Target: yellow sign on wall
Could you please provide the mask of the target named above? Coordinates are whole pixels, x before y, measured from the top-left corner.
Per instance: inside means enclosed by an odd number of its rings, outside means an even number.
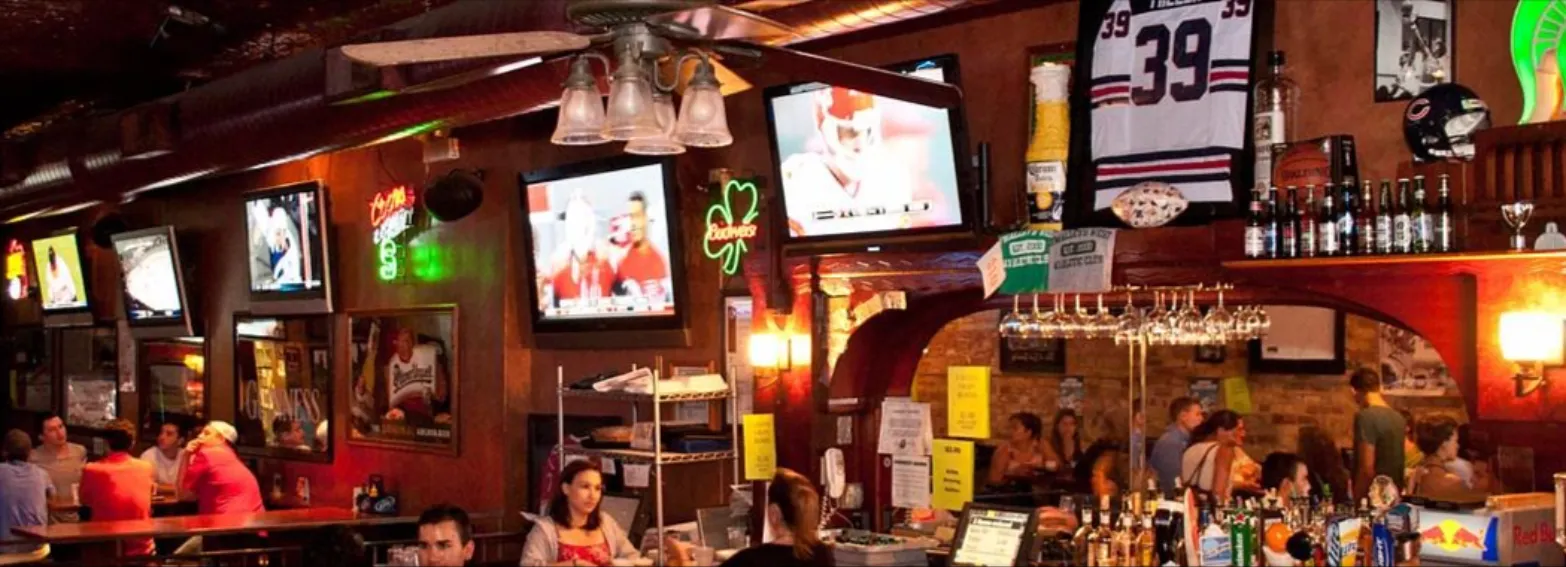
[[[953,366],[948,368],[948,436],[955,437],[981,439],[988,439],[990,435],[990,368],[986,366]]]
[[[744,430],[743,448],[745,476],[746,480],[769,480],[774,476],[776,467],[775,434],[774,416],[770,414],[749,414],[743,416],[742,423]]]
[[[932,464],[933,483],[932,504],[935,508],[955,511],[959,511],[973,499],[974,455],[973,442],[943,439],[935,439],[932,448],[933,457]]]

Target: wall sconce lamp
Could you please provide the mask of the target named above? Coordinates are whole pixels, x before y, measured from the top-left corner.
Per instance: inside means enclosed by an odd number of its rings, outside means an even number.
[[[769,332],[753,333],[749,339],[749,360],[753,368],[772,370],[791,370],[797,365],[808,365],[810,361],[810,339],[808,335],[796,333],[786,330],[776,330]]]
[[[1563,356],[1563,343],[1566,327],[1561,316],[1549,313],[1529,311],[1514,311],[1501,314],[1499,334],[1502,357],[1518,365],[1518,370],[1513,378],[1516,383],[1516,396],[1521,397],[1532,393],[1544,385],[1543,367],[1545,363],[1560,363]]]

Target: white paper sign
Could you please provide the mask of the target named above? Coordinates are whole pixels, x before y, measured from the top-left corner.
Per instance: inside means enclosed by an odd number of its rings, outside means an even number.
[[[905,456],[929,456],[933,437],[929,404],[887,399],[883,404],[882,409],[878,442],[878,453]]]
[[[892,506],[900,508],[928,508],[931,503],[931,483],[930,458],[926,456],[894,456],[892,468]]]
[[[617,464],[614,459],[604,458],[601,464],[603,474],[613,475],[618,473]]]
[[[1059,231],[1056,236],[1050,255],[1049,290],[1053,292],[1097,292],[1110,290],[1116,230],[1105,228],[1084,228]]]
[[[646,488],[650,486],[650,464],[638,464],[628,463],[623,466],[625,476],[624,483],[627,488]]]
[[[989,297],[1001,286],[1005,279],[1005,266],[1001,246],[998,241],[978,260],[977,265],[981,275],[985,299]]]
[[[848,415],[838,416],[836,423],[836,444],[842,446],[851,445],[853,442],[853,416]]]

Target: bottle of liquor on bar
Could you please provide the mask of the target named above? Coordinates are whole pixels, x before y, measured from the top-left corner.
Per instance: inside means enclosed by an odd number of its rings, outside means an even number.
[[[1282,257],[1280,248],[1281,244],[1278,196],[1275,188],[1269,188],[1267,195],[1267,206],[1264,212],[1265,216],[1263,220],[1264,255],[1269,258],[1277,258]]]
[[[1401,254],[1411,253],[1413,237],[1412,230],[1412,221],[1410,213],[1411,201],[1410,181],[1406,178],[1398,179],[1397,208],[1393,216],[1394,253]]]
[[[1294,258],[1299,257],[1299,225],[1298,212],[1296,207],[1297,197],[1296,188],[1290,185],[1287,189],[1286,198],[1282,205],[1283,209],[1281,213],[1283,217],[1280,226],[1281,233],[1280,252],[1281,257]]]
[[[1360,527],[1358,534],[1358,544],[1356,550],[1357,559],[1353,565],[1371,567],[1371,558],[1374,557],[1373,515],[1366,498],[1361,498],[1357,515]],[[1384,567],[1395,567],[1393,566],[1380,566]]]
[[[1433,238],[1433,225],[1432,220],[1426,208],[1426,194],[1423,175],[1416,175],[1414,179],[1414,186],[1412,207],[1410,211],[1411,241],[1411,252],[1416,253],[1427,253],[1431,251]]]
[[[1439,178],[1439,188],[1438,201],[1434,215],[1434,237],[1435,251],[1443,253],[1452,252],[1456,250],[1454,235],[1449,182],[1449,175],[1441,174]]]
[[[1361,255],[1370,255],[1375,254],[1375,230],[1376,214],[1374,210],[1374,206],[1371,181],[1365,180],[1363,184],[1363,190],[1357,203],[1356,220],[1356,230],[1358,238],[1357,253]]]
[[[1376,214],[1375,227],[1376,254],[1391,254],[1394,250],[1394,235],[1393,222],[1394,206],[1390,181],[1383,179],[1381,182]]]
[[[1097,547],[1094,561],[1090,564],[1099,567],[1113,567],[1111,560],[1113,554],[1114,532],[1111,521],[1111,511],[1109,501],[1109,496],[1100,496],[1100,501],[1098,525],[1096,532]]]
[[[1147,480],[1146,490],[1143,504],[1144,508],[1143,513],[1145,516],[1150,518],[1154,516],[1158,509],[1158,503],[1161,498],[1159,493],[1157,479],[1151,475]]]
[[[1244,248],[1244,254],[1246,258],[1276,257],[1276,239],[1273,243],[1268,242],[1270,234],[1267,225],[1271,223],[1266,219],[1263,207],[1262,197],[1259,188],[1252,191],[1252,197],[1249,214],[1245,231]],[[1269,204],[1268,207],[1275,208],[1274,204]]]
[[[1353,181],[1345,180],[1341,187],[1337,220],[1339,253],[1344,256],[1350,256],[1358,253],[1358,223],[1356,215],[1359,203]]]
[[[1315,185],[1307,185],[1305,189],[1305,200],[1299,211],[1299,227],[1298,238],[1301,257],[1315,257],[1318,250],[1318,230],[1314,199]]]
[[[1080,525],[1073,538],[1073,549],[1076,556],[1073,564],[1082,565],[1088,565],[1093,560],[1096,541],[1096,531],[1092,523],[1093,515],[1092,505],[1085,503],[1080,507]]]
[[[1202,510],[1204,529],[1200,532],[1199,543],[1199,564],[1205,567],[1228,567],[1232,565],[1231,536],[1224,521],[1210,503]]]
[[[1337,227],[1337,212],[1334,199],[1334,189],[1331,184],[1323,185],[1323,201],[1317,217],[1318,226],[1316,237],[1318,241],[1319,255],[1324,256],[1337,256],[1339,252],[1338,244],[1340,233]]]
[[[1296,134],[1295,119],[1298,113],[1297,105],[1300,98],[1300,87],[1284,72],[1285,58],[1283,51],[1271,51],[1267,57],[1271,72],[1256,82],[1254,97],[1254,121],[1253,136],[1255,151],[1255,186],[1268,186],[1272,185],[1272,148],[1276,145],[1286,143]]]
[[[1136,564],[1133,548],[1134,540],[1132,519],[1133,511],[1130,500],[1126,498],[1118,523],[1118,528],[1113,532],[1110,563],[1117,567],[1129,567]]]

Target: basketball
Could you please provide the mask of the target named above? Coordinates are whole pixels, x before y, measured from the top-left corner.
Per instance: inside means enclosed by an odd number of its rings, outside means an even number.
[[[1305,143],[1291,146],[1276,160],[1273,175],[1273,184],[1280,188],[1291,186],[1303,187],[1307,185],[1326,185],[1332,183],[1331,161],[1318,144]]]

